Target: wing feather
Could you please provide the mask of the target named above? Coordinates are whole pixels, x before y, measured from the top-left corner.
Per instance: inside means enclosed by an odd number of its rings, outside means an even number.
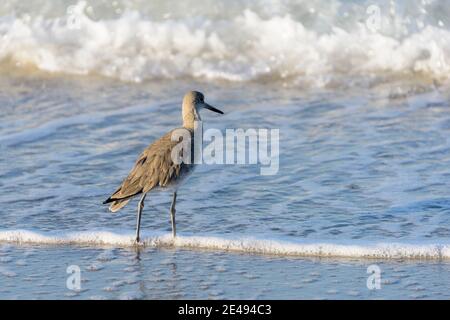
[[[145,193],[156,187],[166,187],[179,178],[180,178],[184,171],[188,171],[191,165],[183,163],[177,164],[172,161],[172,149],[180,142],[171,140],[173,130],[153,143],[144,150],[137,159],[133,168],[117,190],[104,203],[129,200],[132,197],[143,192]],[[193,144],[192,133],[190,130],[191,138]],[[193,150],[192,144],[190,149]]]

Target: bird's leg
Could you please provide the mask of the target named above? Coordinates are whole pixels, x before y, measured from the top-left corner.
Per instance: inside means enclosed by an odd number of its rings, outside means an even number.
[[[177,194],[175,191],[173,194],[173,198],[170,210],[171,219],[172,229],[172,234],[175,239],[176,236],[176,226],[175,215],[176,211],[175,207]]]
[[[140,227],[142,211],[144,207],[144,202],[146,195],[146,193],[144,193],[140,200],[138,204],[137,225],[136,232],[136,243],[139,243],[140,239]]]

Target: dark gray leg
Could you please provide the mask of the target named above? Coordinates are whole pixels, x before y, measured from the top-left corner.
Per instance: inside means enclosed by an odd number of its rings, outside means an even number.
[[[177,194],[175,191],[173,194],[173,198],[170,210],[171,219],[172,229],[172,234],[175,239],[176,236],[176,226],[175,215],[176,211],[175,207]]]
[[[138,204],[137,225],[136,232],[136,242],[139,243],[140,239],[140,227],[142,211],[144,207],[144,202],[146,195],[146,193],[144,193],[140,200]]]

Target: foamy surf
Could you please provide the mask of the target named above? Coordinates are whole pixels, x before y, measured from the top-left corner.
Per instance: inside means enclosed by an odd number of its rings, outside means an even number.
[[[219,250],[220,251],[285,256],[312,257],[374,258],[385,259],[428,259],[435,260],[450,259],[450,244],[418,244],[396,243],[355,243],[350,244],[299,242],[270,239],[260,239],[251,237],[233,238],[214,236],[178,236],[174,240],[170,234],[160,233],[143,233],[142,238],[143,245],[151,247],[166,247]],[[80,245],[129,247],[135,246],[134,239],[134,233],[130,232],[95,231],[43,233],[26,230],[8,230],[0,232],[0,243],[7,243],[19,245],[26,244],[57,245]]]
[[[19,4],[10,5],[15,11],[0,15],[0,63],[23,67],[30,66],[46,72],[82,75],[95,74],[122,80],[138,82],[150,79],[169,79],[189,77],[200,79],[238,81],[277,79],[286,82],[296,82],[321,86],[341,81],[342,76],[361,76],[365,77],[415,75],[445,81],[450,77],[450,31],[442,19],[446,14],[444,1],[424,2],[420,4],[413,2],[397,9],[379,4],[380,15],[379,30],[374,31],[367,26],[370,16],[366,13],[372,2],[353,3],[349,4],[344,1],[331,1],[315,0],[302,3],[288,1],[252,5],[246,1],[235,1],[233,7],[224,1],[215,3],[213,9],[193,1],[183,6],[176,2],[168,5],[163,1],[152,4],[141,2],[130,5],[124,1],[115,1],[121,9],[110,15],[99,15],[106,9],[93,6],[82,0],[75,5],[71,2],[22,12]],[[164,13],[167,7],[172,8],[173,13]]]

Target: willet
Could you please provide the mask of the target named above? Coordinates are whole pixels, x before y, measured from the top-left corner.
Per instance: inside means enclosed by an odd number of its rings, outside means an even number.
[[[103,204],[111,203],[109,208],[111,212],[116,212],[126,205],[133,197],[142,194],[138,205],[136,235],[136,242],[140,242],[140,229],[141,217],[144,206],[144,201],[148,192],[158,189],[173,191],[173,197],[170,209],[170,213],[172,228],[172,236],[176,237],[175,207],[177,195],[177,190],[183,180],[193,171],[194,167],[193,157],[194,147],[190,148],[191,154],[190,161],[173,161],[172,156],[172,150],[181,142],[173,138],[173,133],[177,130],[181,129],[189,133],[191,140],[191,146],[193,146],[194,136],[194,127],[195,121],[201,121],[199,110],[203,108],[222,114],[223,112],[213,107],[205,102],[203,93],[192,91],[186,94],[183,99],[182,108],[183,127],[172,130],[148,146],[141,154],[127,177],[120,186]]]

